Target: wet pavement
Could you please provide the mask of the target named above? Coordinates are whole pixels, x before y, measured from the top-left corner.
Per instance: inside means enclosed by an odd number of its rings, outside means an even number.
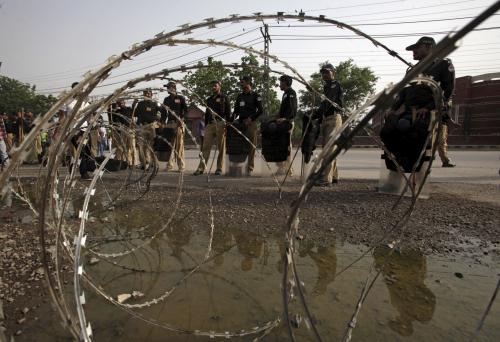
[[[405,250],[392,253],[387,246],[379,246],[346,271],[338,274],[368,248],[339,242],[321,247],[307,241],[297,241],[297,267],[306,292],[306,296],[320,332],[325,341],[339,340],[353,311],[365,280],[370,271],[381,273],[361,311],[353,337],[353,341],[465,341],[470,338],[490,298],[500,272],[499,261],[485,255],[481,265],[464,255],[458,258],[425,256],[419,251]],[[282,273],[281,264],[282,243],[279,236],[255,234],[228,227],[216,231],[212,245],[212,259],[186,280],[179,284],[167,299],[143,309],[134,309],[143,316],[187,330],[218,331],[235,331],[252,329],[282,315],[281,284]],[[127,300],[126,304],[136,304],[157,298],[176,285],[179,280],[203,260],[209,241],[208,229],[197,229],[179,224],[170,229],[160,238],[130,255],[114,259],[121,267],[109,264],[103,260],[91,265],[87,261],[86,270],[106,292],[115,298],[119,295],[139,291],[146,296]],[[195,341],[208,339],[173,332],[146,324],[104,300],[87,288],[86,316],[92,325],[95,341]],[[56,314],[41,315],[37,324],[16,339],[20,341],[63,341],[67,339],[56,333],[60,328]],[[500,304],[496,302],[477,341],[499,341],[500,327],[496,318],[500,316]],[[138,238],[100,244],[99,252],[123,251],[145,240]],[[284,324],[282,324],[265,337],[265,341],[289,341]],[[312,340],[310,332],[303,321],[293,330],[298,340]],[[295,300],[290,309],[295,323],[305,314]],[[123,223],[121,234],[131,233]],[[95,229],[106,230],[105,225],[95,225]],[[133,272],[125,268],[141,269],[145,272]],[[95,246],[99,238],[90,243]],[[238,340],[252,340],[248,337]]]
[[[281,201],[273,180],[258,177],[236,178],[223,177],[210,179],[186,175],[181,193],[177,187],[180,173],[160,173],[153,181],[151,191],[141,198],[144,184],[130,186],[116,203],[109,203],[126,172],[104,175],[91,202],[85,231],[88,236],[87,247],[101,253],[133,252],[107,261],[84,249],[85,270],[106,293],[115,299],[124,294],[140,294],[125,301],[129,305],[151,302],[147,307],[131,309],[142,316],[141,320],[106,300],[84,284],[87,303],[84,308],[96,341],[206,341],[210,338],[186,334],[181,331],[224,332],[250,331],[276,319],[281,319],[280,325],[268,332],[262,341],[290,341],[283,319],[282,282],[283,229],[289,203],[295,198],[301,183],[297,176],[286,182]],[[331,189],[313,189],[301,211],[301,236],[296,241],[297,268],[313,318],[324,341],[341,340],[367,278],[381,272],[359,315],[353,334],[353,341],[469,341],[490,299],[500,275],[498,188],[481,184],[463,184],[449,188],[437,183],[432,186],[436,195],[421,203],[405,236],[404,248],[393,252],[383,243],[369,251],[367,246],[376,242],[390,221],[389,209],[395,197],[376,193],[374,181],[346,181]],[[57,314],[50,309],[50,297],[42,296],[34,299],[33,308],[22,325],[13,325],[23,329],[15,341],[69,341]],[[304,318],[304,310],[296,299],[289,304],[294,334],[299,342],[313,340]],[[83,203],[82,193],[88,183],[78,182],[65,216],[70,234],[75,234],[79,224],[78,213]],[[497,299],[477,341],[500,341],[500,304]],[[28,227],[36,221],[25,204],[15,199],[16,210],[13,224]],[[72,310],[72,274],[64,274],[66,291]],[[212,203],[215,227],[210,245],[210,213],[208,203]],[[262,333],[229,340],[250,341]],[[28,196],[35,201],[34,187],[27,186]],[[182,192],[179,208],[174,204]],[[163,228],[157,239],[150,238]],[[203,263],[208,249],[210,259]],[[153,325],[142,320],[155,320]],[[200,264],[195,273],[189,273]]]

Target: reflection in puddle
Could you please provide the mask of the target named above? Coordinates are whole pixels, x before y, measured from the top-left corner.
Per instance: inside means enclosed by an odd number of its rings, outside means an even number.
[[[173,288],[168,298],[148,307],[134,310],[145,317],[188,330],[217,331],[236,331],[258,327],[282,315],[281,282],[283,274],[280,268],[283,244],[281,237],[265,236],[233,228],[219,226],[215,229],[212,243],[211,258],[195,273],[184,281],[178,282],[204,259],[209,241],[208,225],[175,219],[162,236],[134,253],[113,259],[120,267],[101,260],[95,265],[87,265],[86,270],[111,296],[138,291],[146,296],[127,300],[128,305],[154,300]],[[457,262],[424,256],[417,251],[390,252],[388,247],[378,247],[353,267],[335,277],[336,272],[355,260],[366,248],[337,242],[329,245],[319,245],[307,240],[297,241],[297,268],[305,289],[307,299],[323,340],[339,340],[351,315],[371,265],[382,272],[383,280],[376,283],[361,312],[352,340],[399,340],[403,337],[412,341],[468,340],[490,296],[498,271],[479,265],[466,269],[468,260]],[[168,209],[136,207],[111,211],[102,208],[104,204],[94,203],[94,209],[106,213],[86,228],[90,236],[94,236],[100,252],[118,252],[125,251],[142,243],[159,229],[168,215]],[[88,299],[85,310],[88,319],[92,324],[96,341],[162,341],[167,340],[202,341],[208,338],[184,335],[146,324],[105,301],[87,288]],[[58,325],[54,315],[46,314],[40,320],[40,328],[22,335],[25,341],[55,341],[54,332]],[[481,335],[483,341],[500,339],[500,327],[489,321]],[[282,324],[265,337],[264,341],[289,341],[286,330]],[[311,340],[310,332],[304,323],[293,331],[298,341]],[[291,315],[305,315],[297,302],[291,302]],[[498,305],[492,308],[491,317],[498,317],[500,310]],[[116,236],[116,240],[98,240],[99,236]],[[465,275],[462,280],[453,276],[458,270]],[[252,340],[253,336],[238,340]]]
[[[402,336],[410,336],[413,332],[413,327],[412,322],[417,321],[423,323],[429,322],[432,318],[435,310],[436,302],[436,297],[432,292],[424,283],[427,271],[426,260],[422,253],[417,251],[406,251],[402,252],[396,251],[391,254],[391,249],[385,246],[381,246],[376,248],[373,254],[376,269],[381,271],[388,289],[391,303],[398,312],[398,316],[389,322],[389,327]]]

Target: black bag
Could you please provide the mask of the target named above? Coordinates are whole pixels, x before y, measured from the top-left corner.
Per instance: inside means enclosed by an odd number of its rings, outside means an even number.
[[[126,169],[128,167],[128,163],[126,161],[122,161],[117,159],[111,159],[113,158],[109,159],[105,166],[105,170],[109,171],[110,172],[114,172]],[[106,157],[95,157],[94,170],[96,167],[96,162],[99,167],[101,165],[105,158]]]
[[[175,141],[176,133],[176,129],[174,128],[166,127],[164,128],[160,128],[156,129],[156,135],[154,143],[154,150],[157,151],[171,151],[171,146],[173,146]]]
[[[290,154],[289,146],[290,148],[290,131],[292,127],[291,123],[288,120],[278,124],[275,119],[266,123],[261,126],[262,144],[262,154],[267,162],[285,162]]]
[[[96,170],[96,164],[95,160],[90,157],[86,155],[82,154],[82,158],[81,159],[79,168],[81,173],[90,172],[92,172]]]
[[[319,120],[313,119],[309,124],[310,116],[304,116],[302,125],[303,129],[303,140],[301,146],[301,150],[305,163],[309,163],[309,162],[316,147],[316,142],[319,136],[320,132],[320,124]]]
[[[240,163],[245,161],[250,151],[251,147],[250,143],[246,140],[247,128],[246,124],[235,121],[231,124],[243,134],[238,133],[232,126],[227,126],[226,143],[226,152],[229,156],[229,160],[232,162],[236,162]]]
[[[425,146],[429,131],[428,133],[429,120],[416,120],[412,123],[411,112],[405,112],[401,114],[389,116],[385,121],[380,133],[381,140],[389,151],[394,155],[397,162],[403,169],[407,173],[411,173],[424,147],[428,149],[431,146]],[[396,165],[385,153],[381,156],[385,161],[388,170],[397,171]],[[414,171],[419,172],[424,162],[431,159],[424,155]]]

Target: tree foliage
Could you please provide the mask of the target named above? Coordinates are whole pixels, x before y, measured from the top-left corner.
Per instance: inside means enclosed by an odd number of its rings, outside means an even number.
[[[252,77],[253,81],[253,90],[263,96],[265,87],[265,74],[263,66],[261,66],[256,56],[252,55],[246,55],[241,58],[241,67],[232,69],[223,66],[222,62],[209,58],[205,68],[200,68],[193,72],[189,72],[184,79],[185,84],[205,100],[211,93],[211,81],[216,80],[221,81],[222,91],[228,95],[233,105],[237,96],[241,91],[239,84],[239,79],[243,76],[247,75]],[[277,114],[280,102],[279,103],[275,89],[269,88],[270,107],[268,115],[272,117]],[[269,84],[272,85],[276,84],[278,78],[269,75]],[[204,65],[201,62],[197,65]],[[196,99],[191,96],[192,100]]]
[[[374,93],[375,85],[377,78],[371,69],[366,67],[362,68],[355,65],[351,58],[346,61],[340,62],[335,68],[336,72],[335,77],[341,85],[344,91],[344,107],[349,111],[361,105],[368,97]],[[318,105],[321,100],[318,96],[315,96],[312,92],[305,90],[300,90],[300,108],[301,112],[306,113]],[[310,84],[315,90],[323,94],[321,74],[318,72],[311,75]],[[326,61],[319,66],[329,63],[330,62]]]
[[[36,86],[32,85],[26,84],[4,76],[0,76],[0,113],[6,112],[7,113],[21,110],[30,111],[37,115],[42,114],[49,110],[52,105],[58,100],[51,95],[46,96],[35,93]]]

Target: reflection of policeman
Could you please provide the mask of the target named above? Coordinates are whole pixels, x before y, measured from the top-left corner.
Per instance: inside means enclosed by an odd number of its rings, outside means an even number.
[[[167,123],[166,127],[176,129],[176,133],[174,145],[174,153],[172,154],[170,159],[167,163],[167,171],[173,170],[173,163],[172,158],[175,158],[179,171],[183,171],[185,167],[184,154],[184,130],[183,123],[184,119],[187,114],[187,106],[185,98],[181,95],[177,94],[176,86],[175,82],[168,82],[166,85],[169,96],[165,98],[163,104],[169,108],[168,113],[163,107],[162,112],[162,122]],[[170,111],[172,111],[176,114],[174,115]]]
[[[290,136],[289,150],[290,152],[286,161],[278,163],[278,174],[285,174],[287,169],[290,165],[291,160],[292,144],[292,134],[294,126],[294,119],[297,113],[297,96],[295,90],[291,88],[292,82],[293,81],[291,77],[287,75],[282,75],[279,80],[280,80],[280,88],[283,92],[281,104],[280,103],[279,117],[277,120],[278,123],[281,123],[285,121],[289,121],[291,123],[291,127],[289,132]],[[290,170],[290,175],[292,175],[293,170]]]
[[[325,294],[327,287],[335,278],[336,270],[336,253],[334,245],[326,247],[318,247],[316,252],[313,251],[314,243],[301,243],[299,250],[299,256],[302,257],[309,256],[315,263],[318,269],[318,274],[316,283],[313,292],[318,295]]]
[[[222,266],[224,261],[223,254],[231,248],[232,244],[232,234],[225,229],[218,229],[214,231],[213,246],[213,253],[215,256],[214,261],[214,265],[218,266]]]
[[[207,108],[206,110],[204,119],[205,123],[205,136],[203,140],[202,149],[204,163],[201,161],[194,175],[199,175],[204,172],[208,162],[212,146],[215,142],[218,151],[217,164],[215,175],[221,175],[223,169],[225,149],[225,124],[223,120],[229,120],[231,116],[231,108],[229,99],[226,95],[221,93],[221,82],[216,80],[217,81],[212,81],[212,91],[213,95],[206,99]],[[212,111],[216,113],[216,115],[212,115]]]
[[[416,321],[424,323],[429,322],[432,318],[435,309],[436,301],[435,295],[428,289],[424,283],[426,272],[426,261],[421,252],[415,251],[411,251],[402,253],[395,251],[389,256],[391,249],[386,246],[381,246],[376,248],[374,252],[375,266],[384,275],[385,281],[389,291],[391,303],[400,315],[394,320],[389,323],[390,328],[402,336],[410,336],[413,332],[412,322]]]
[[[157,127],[158,115],[160,108],[157,103],[152,100],[152,91],[147,89],[142,93],[145,99],[137,103],[134,113],[137,118],[137,123],[140,127],[140,131],[142,136],[143,141],[138,141],[139,149],[139,155],[141,162],[141,164],[144,169],[148,167],[152,162],[155,159],[153,149],[154,141],[156,136],[155,129]]]
[[[339,82],[334,79],[335,73],[334,67],[330,64],[326,64],[321,67],[320,71],[324,84],[324,94],[327,99],[323,100],[313,116],[313,119],[317,119],[322,120],[321,129],[321,133],[324,147],[333,131],[339,130],[342,125],[342,119],[338,109],[331,104],[328,100],[335,103],[340,107],[343,107],[343,90]],[[314,184],[317,186],[328,186],[332,183],[338,183],[338,173],[336,159],[326,166],[321,179]]]
[[[438,151],[444,167],[453,167],[455,166],[447,155],[448,124],[452,122],[450,116],[447,114],[453,93],[455,80],[455,72],[454,67],[450,59],[447,58],[443,59],[436,59],[422,74],[432,77],[435,81],[439,83],[443,91],[444,100],[445,106],[443,116],[443,128],[438,139]],[[404,103],[407,109],[415,106],[417,110],[417,116],[422,116],[435,108],[435,102],[432,93],[428,87],[424,85],[416,85],[403,90],[393,108],[397,109]],[[415,43],[405,49],[413,52],[413,59],[419,61],[431,54],[436,44],[433,38],[429,37],[422,37]]]
[[[242,91],[237,97],[234,109],[234,118],[238,117],[239,123],[244,123],[247,127],[247,136],[255,147],[257,143],[257,118],[263,113],[262,100],[260,95],[252,90],[252,78],[249,76],[243,76],[240,80],[240,84]],[[252,146],[248,156],[248,172],[250,173],[254,171],[255,148]]]
[[[172,251],[172,255],[182,262],[182,247],[187,245],[189,242],[193,231],[191,227],[182,225],[178,223],[172,226],[172,229],[167,229],[167,236],[171,245]]]
[[[262,253],[262,248],[264,241],[256,234],[248,232],[238,232],[235,236],[235,238],[238,250],[244,258],[241,263],[241,269],[246,272],[251,270],[253,266],[253,259],[260,257]]]

